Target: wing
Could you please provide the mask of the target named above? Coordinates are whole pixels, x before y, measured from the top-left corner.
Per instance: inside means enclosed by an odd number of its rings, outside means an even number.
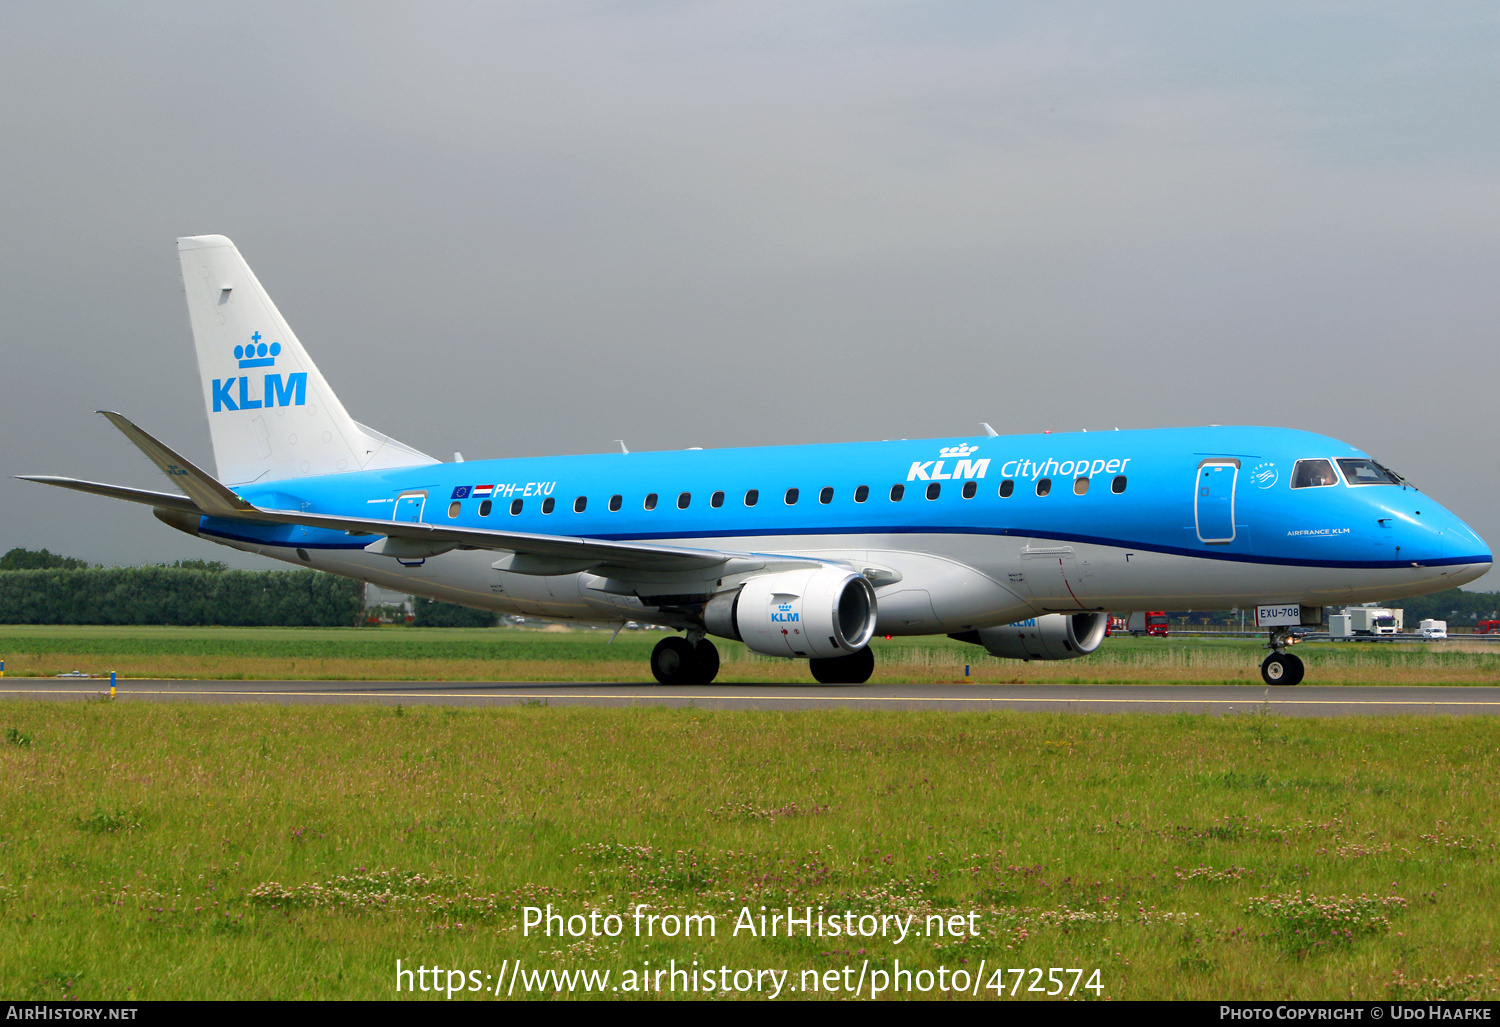
[[[353,535],[381,536],[384,540],[368,548],[394,557],[425,548],[432,553],[460,547],[517,554],[509,569],[522,573],[555,574],[604,567],[657,572],[698,571],[734,564],[766,564],[767,557],[751,553],[503,531],[263,508],[253,505],[118,413],[99,411],[186,493],[186,497],[53,476],[27,475],[23,479],[169,509],[246,522],[305,525],[343,531]],[[822,562],[778,555],[772,559],[791,563]]]

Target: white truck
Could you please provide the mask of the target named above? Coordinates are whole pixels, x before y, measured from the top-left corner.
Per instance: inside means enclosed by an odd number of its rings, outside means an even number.
[[[1348,608],[1343,612],[1349,616],[1351,633],[1356,636],[1394,635],[1403,632],[1403,610],[1396,609],[1362,606]]]
[[[1445,620],[1425,619],[1420,622],[1417,633],[1424,639],[1447,639],[1447,625]]]

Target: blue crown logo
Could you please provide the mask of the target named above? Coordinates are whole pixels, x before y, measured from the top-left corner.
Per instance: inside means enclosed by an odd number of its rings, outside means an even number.
[[[262,335],[257,331],[251,337],[250,343],[243,345],[236,345],[233,352],[240,368],[266,367],[275,365],[275,357],[281,353],[282,349],[280,342],[273,342],[268,345],[261,341]]]

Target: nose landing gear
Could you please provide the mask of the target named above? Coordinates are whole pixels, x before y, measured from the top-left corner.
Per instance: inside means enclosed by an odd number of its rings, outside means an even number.
[[[1261,671],[1263,679],[1268,685],[1287,686],[1298,685],[1304,676],[1304,663],[1298,656],[1285,653],[1272,653],[1262,662]]]
[[[1305,670],[1304,663],[1300,658],[1285,651],[1286,646],[1296,641],[1292,636],[1290,629],[1283,627],[1270,628],[1270,640],[1267,647],[1273,651],[1266,657],[1261,666],[1262,677],[1267,685],[1280,686],[1295,686],[1303,680]]]

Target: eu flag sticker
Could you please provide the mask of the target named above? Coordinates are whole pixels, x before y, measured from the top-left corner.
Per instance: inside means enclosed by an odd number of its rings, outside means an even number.
[[[450,498],[456,500],[468,498],[471,490],[471,486],[460,486],[455,487]]]

